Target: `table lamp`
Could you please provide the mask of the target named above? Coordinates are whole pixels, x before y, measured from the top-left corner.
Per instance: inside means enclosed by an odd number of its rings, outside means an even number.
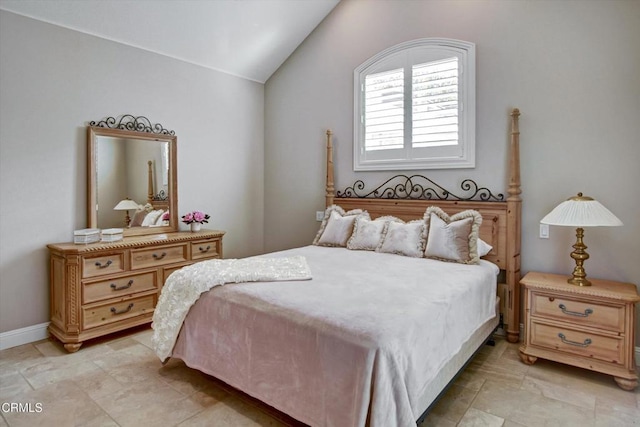
[[[134,201],[130,199],[126,199],[122,200],[112,209],[117,210],[123,210],[126,212],[125,221],[127,227],[128,227],[131,221],[131,219],[128,212],[130,210],[134,210],[138,209],[139,205]]]
[[[622,226],[623,224],[618,218],[599,202],[590,197],[584,196],[581,192],[578,195],[570,198],[559,205],[555,208],[540,221],[542,224],[577,227],[576,232],[577,242],[572,246],[575,250],[570,254],[576,263],[572,277],[568,279],[568,283],[580,286],[590,286],[591,282],[586,279],[586,273],[583,265],[585,260],[589,259],[589,255],[586,251],[587,246],[583,242],[584,231],[583,227],[608,226]]]

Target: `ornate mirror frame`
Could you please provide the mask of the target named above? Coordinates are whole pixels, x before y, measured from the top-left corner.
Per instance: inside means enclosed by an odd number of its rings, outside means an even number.
[[[125,139],[127,143],[135,143],[129,140],[168,142],[168,166],[167,189],[166,194],[149,190],[148,198],[144,202],[136,201],[144,205],[149,201],[153,206],[156,202],[169,209],[169,226],[141,227],[124,227],[124,236],[132,236],[165,233],[178,231],[179,225],[178,215],[177,166],[177,137],[174,132],[164,128],[159,124],[152,125],[148,118],[141,116],[135,116],[126,114],[118,118],[111,117],[98,121],[91,121],[87,127],[87,228],[99,228],[97,210],[98,158],[97,158],[99,138],[106,137]],[[149,172],[148,187],[152,188],[152,178],[151,165],[148,164]]]

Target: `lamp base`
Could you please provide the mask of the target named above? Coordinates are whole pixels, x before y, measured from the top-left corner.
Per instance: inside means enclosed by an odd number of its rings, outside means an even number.
[[[576,228],[576,234],[577,240],[573,247],[575,250],[569,255],[575,260],[576,264],[573,273],[572,278],[568,279],[568,283],[579,286],[591,286],[591,282],[585,278],[587,275],[583,266],[584,262],[589,258],[589,254],[586,252],[587,246],[583,243],[584,229],[582,228]]]
[[[568,279],[567,282],[570,284],[578,286],[591,286],[592,284],[590,281],[585,278],[581,277],[577,277],[573,277]]]

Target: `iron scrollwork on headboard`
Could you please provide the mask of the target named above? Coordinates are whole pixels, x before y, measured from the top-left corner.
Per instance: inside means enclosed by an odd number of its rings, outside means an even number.
[[[336,196],[339,198],[371,198],[404,199],[442,200],[463,201],[471,201],[475,200],[486,201],[504,201],[504,194],[493,194],[487,187],[479,187],[477,183],[470,179],[465,179],[459,187],[468,194],[462,196],[456,195],[430,179],[421,175],[396,175],[374,189],[367,192],[365,189],[365,184],[362,180],[358,180],[351,186],[342,191],[337,191]]]
[[[128,114],[124,114],[118,119],[111,117],[98,121],[91,121],[88,125],[106,128],[127,130],[134,131],[167,135],[175,135],[175,131],[165,129],[160,123],[152,124],[150,120],[143,116],[135,116]]]

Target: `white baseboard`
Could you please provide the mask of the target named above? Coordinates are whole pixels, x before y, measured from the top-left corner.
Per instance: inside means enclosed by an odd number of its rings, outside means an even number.
[[[45,339],[49,336],[47,329],[49,322],[30,326],[23,328],[0,333],[0,350],[6,349],[33,342]]]

